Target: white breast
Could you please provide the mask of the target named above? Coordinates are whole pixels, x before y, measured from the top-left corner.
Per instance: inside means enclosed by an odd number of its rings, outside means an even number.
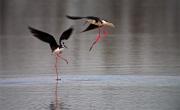
[[[58,48],[53,51],[54,54],[58,54],[62,52],[64,49],[65,48]]]

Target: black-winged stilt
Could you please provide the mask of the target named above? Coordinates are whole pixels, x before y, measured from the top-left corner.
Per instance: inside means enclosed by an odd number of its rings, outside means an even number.
[[[54,37],[51,35],[45,32],[43,32],[34,28],[30,27],[28,27],[30,31],[34,36],[42,41],[47,42],[45,43],[49,43],[51,49],[53,54],[55,55],[55,66],[57,78],[56,80],[61,80],[58,77],[58,70],[57,66],[58,62],[58,58],[59,58],[63,59],[68,65],[68,63],[67,59],[63,58],[61,55],[62,52],[64,48],[67,48],[64,43],[63,40],[68,40],[73,31],[73,28],[71,27],[63,32],[59,39],[59,46],[57,43]]]
[[[90,51],[91,51],[94,45],[100,40],[101,36],[100,33],[101,35],[101,29],[99,28],[106,27],[115,27],[114,24],[113,24],[109,22],[99,18],[99,17],[90,16],[84,17],[70,16],[67,15],[66,17],[70,19],[75,20],[84,19],[85,21],[85,23],[89,23],[89,25],[85,30],[81,31],[84,32],[94,29],[98,28],[99,32],[97,36],[96,35],[96,39],[92,44],[89,50]],[[103,30],[102,31],[104,35],[104,37],[106,37],[108,33],[106,32],[108,31]]]

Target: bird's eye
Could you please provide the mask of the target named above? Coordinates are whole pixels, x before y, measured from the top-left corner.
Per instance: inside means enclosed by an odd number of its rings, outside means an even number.
[[[65,44],[63,41],[63,44],[64,48],[68,48]]]

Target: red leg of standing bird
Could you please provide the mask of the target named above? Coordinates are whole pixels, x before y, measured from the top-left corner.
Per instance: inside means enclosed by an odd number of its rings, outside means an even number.
[[[56,54],[55,59],[55,69],[57,77],[56,81],[57,80],[61,80],[58,76],[58,62],[59,58],[63,59],[67,64],[68,64],[68,63],[67,59],[63,58],[60,54]]]
[[[99,32],[97,36],[96,35],[96,39],[92,44],[89,50],[90,51],[91,51],[94,45],[99,41],[101,37],[100,33],[100,29],[99,27]]]
[[[55,56],[55,66],[56,76],[56,80],[60,80],[58,76],[58,58],[59,57]]]
[[[56,55],[63,60],[68,64],[68,60],[64,58],[59,54]]]

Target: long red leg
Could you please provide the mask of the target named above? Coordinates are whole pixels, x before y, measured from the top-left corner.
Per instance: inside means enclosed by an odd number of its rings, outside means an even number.
[[[58,75],[58,65],[57,67],[58,62],[58,58],[59,57],[55,56],[55,66],[56,76],[56,80],[59,80]]]
[[[68,60],[64,58],[59,54],[56,55],[63,60],[68,64]]]
[[[102,30],[103,34],[103,38],[107,37],[108,33],[108,32],[104,27]],[[106,43],[109,44],[109,43],[110,42]],[[102,38],[101,37],[101,39],[102,39]]]
[[[99,32],[97,36],[96,35],[96,39],[92,44],[89,50],[90,51],[91,51],[93,47],[97,42],[98,44],[98,40],[99,41],[101,37],[100,33],[100,29],[99,27]]]
[[[106,30],[103,30],[104,37],[107,37],[108,33]]]

